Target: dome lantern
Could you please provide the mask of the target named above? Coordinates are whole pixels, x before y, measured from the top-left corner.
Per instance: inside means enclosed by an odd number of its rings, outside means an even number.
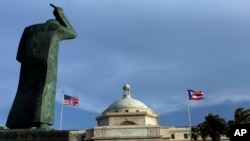
[[[130,92],[130,88],[131,88],[129,84],[125,84],[123,87],[124,93],[123,97],[126,98],[131,98]]]

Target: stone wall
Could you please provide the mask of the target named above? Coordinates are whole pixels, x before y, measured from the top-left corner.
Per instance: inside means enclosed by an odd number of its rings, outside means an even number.
[[[147,140],[156,141],[161,140],[163,136],[162,136],[160,131],[162,127],[158,126],[140,126],[128,125],[126,126],[111,126],[113,127],[107,126],[97,127],[90,129],[86,130],[86,133],[85,140],[104,140],[102,141],[108,140],[113,141],[128,140],[132,141],[138,140],[139,141]]]
[[[72,131],[56,131],[58,130],[48,131],[30,130],[2,130],[4,131],[0,131],[0,141],[80,141],[82,137],[83,133],[83,132],[76,131],[78,132]]]

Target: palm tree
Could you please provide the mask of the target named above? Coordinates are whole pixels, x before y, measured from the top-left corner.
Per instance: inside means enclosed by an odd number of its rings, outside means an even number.
[[[234,120],[229,120],[228,122],[229,128],[232,128],[238,124],[249,124],[250,126],[250,109],[239,108],[235,110],[234,115]],[[228,130],[228,132],[227,136],[230,137],[231,130]]]
[[[200,136],[200,131],[199,127],[192,127],[191,130],[191,138],[195,140],[196,141],[197,141]]]
[[[234,114],[235,125],[236,124],[245,124],[250,123],[250,109],[239,108],[237,109],[236,110]]]
[[[218,115],[208,114],[209,115],[205,116],[205,121],[197,126],[200,128],[201,138],[202,136],[203,140],[207,137],[210,136],[212,140],[213,141],[220,141],[220,136],[222,135],[226,135],[228,133],[228,129],[229,129],[227,124],[225,120],[224,119],[219,117]]]

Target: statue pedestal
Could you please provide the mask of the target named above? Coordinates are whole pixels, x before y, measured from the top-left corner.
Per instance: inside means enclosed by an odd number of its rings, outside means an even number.
[[[30,130],[3,130],[1,131],[0,132],[0,141],[82,141],[82,137],[84,133],[84,131],[69,131],[65,130],[61,131],[56,130],[48,131]]]

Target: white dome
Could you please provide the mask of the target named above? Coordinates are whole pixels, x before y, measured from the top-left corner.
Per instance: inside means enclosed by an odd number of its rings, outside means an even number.
[[[109,113],[126,112],[148,112],[153,113],[153,111],[147,106],[142,102],[136,99],[132,98],[131,97],[130,93],[129,92],[130,89],[124,89],[125,93],[122,99],[118,100],[113,103],[105,110],[104,111],[102,114]],[[125,86],[130,88],[131,87],[127,84],[125,85],[123,86]]]

